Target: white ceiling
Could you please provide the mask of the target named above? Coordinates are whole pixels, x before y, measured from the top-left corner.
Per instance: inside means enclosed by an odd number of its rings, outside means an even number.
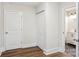
[[[39,2],[8,2],[11,4],[17,4],[30,6],[35,7],[39,5],[41,3]]]

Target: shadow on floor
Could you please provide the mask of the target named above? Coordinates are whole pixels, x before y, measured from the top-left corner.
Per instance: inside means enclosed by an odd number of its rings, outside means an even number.
[[[72,55],[74,57],[76,57],[76,46],[71,44],[65,44],[65,49],[66,53]]]

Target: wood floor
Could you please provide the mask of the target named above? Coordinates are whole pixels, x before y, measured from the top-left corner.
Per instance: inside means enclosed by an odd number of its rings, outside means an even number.
[[[32,47],[30,48],[22,48],[10,50],[6,51],[2,53],[1,57],[73,57],[71,55],[67,54],[64,52],[63,53],[59,52],[53,54],[47,55],[44,54],[42,50],[38,47]]]

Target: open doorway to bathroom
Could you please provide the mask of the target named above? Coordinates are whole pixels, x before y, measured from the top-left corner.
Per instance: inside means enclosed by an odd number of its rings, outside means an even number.
[[[74,57],[76,56],[76,29],[77,31],[76,27],[77,23],[76,25],[76,7],[73,7],[65,9],[65,49],[66,53],[67,53]]]

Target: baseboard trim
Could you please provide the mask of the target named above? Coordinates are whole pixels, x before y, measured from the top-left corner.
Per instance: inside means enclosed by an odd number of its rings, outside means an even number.
[[[60,49],[50,49],[48,50],[43,50],[43,53],[46,55],[52,54],[58,52],[64,52],[64,50]]]
[[[1,56],[3,51],[1,49],[0,52],[0,56]]]
[[[44,51],[43,53],[46,55],[52,54],[60,51],[56,51],[46,52]]]

